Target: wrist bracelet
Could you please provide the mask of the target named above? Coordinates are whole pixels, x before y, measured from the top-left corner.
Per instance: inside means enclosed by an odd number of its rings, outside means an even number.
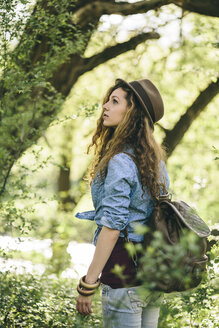
[[[98,278],[96,282],[93,284],[89,284],[85,282],[85,280],[86,276],[83,276],[80,280],[79,282],[80,286],[81,286],[89,290],[93,290],[99,287],[100,283],[100,279]]]
[[[78,285],[77,288],[78,293],[83,296],[90,296],[94,294],[95,292],[94,288],[93,290],[88,290],[82,289],[80,285]]]

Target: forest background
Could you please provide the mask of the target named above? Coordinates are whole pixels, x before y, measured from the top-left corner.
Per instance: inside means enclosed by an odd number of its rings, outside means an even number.
[[[50,240],[52,252],[50,257],[46,257],[42,251],[25,251],[0,249],[2,260],[18,259],[29,260],[35,264],[43,264],[46,269],[43,274],[16,274],[10,270],[1,270],[0,289],[1,312],[0,317],[0,327],[101,327],[100,301],[98,294],[93,316],[83,319],[75,312],[75,281],[71,278],[64,278],[62,273],[72,267],[71,258],[67,250],[70,242],[91,243],[95,225],[91,222],[82,222],[74,217],[76,212],[93,209],[86,174],[92,155],[86,155],[86,148],[89,143],[101,110],[101,101],[107,89],[118,76],[128,81],[149,77],[157,85],[163,97],[165,106],[165,116],[155,128],[155,135],[167,149],[168,155],[167,166],[171,182],[170,189],[174,198],[180,197],[193,206],[216,234],[219,213],[218,192],[218,128],[219,82],[218,77],[219,57],[219,4],[217,0],[203,1],[194,0],[176,1],[155,0],[139,1],[64,1],[1,0],[0,5],[0,66],[0,164],[1,168],[0,183],[0,232],[2,236],[27,237],[43,240]],[[217,327],[216,298],[217,290],[215,272],[217,249],[215,244],[209,254],[210,260],[208,275],[200,288],[190,293],[169,295],[161,309],[160,327]]]

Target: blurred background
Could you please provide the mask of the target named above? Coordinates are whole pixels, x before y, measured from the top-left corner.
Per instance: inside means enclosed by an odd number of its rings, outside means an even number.
[[[2,273],[14,272],[18,275],[30,274],[57,279],[73,279],[85,274],[93,253],[92,239],[96,223],[75,218],[76,213],[93,209],[87,172],[93,155],[86,152],[100,114],[103,95],[118,77],[130,81],[145,78],[151,79],[159,89],[165,103],[165,116],[155,127],[155,137],[166,147],[168,155],[167,164],[170,180],[170,190],[176,199],[180,197],[194,207],[216,235],[219,210],[218,150],[219,146],[218,129],[219,83],[218,77],[219,59],[219,1],[146,1],[53,1],[3,0],[0,5],[0,50],[0,164],[1,168],[0,187],[0,260]],[[179,327],[170,324],[166,320],[165,327]],[[191,327],[181,322],[181,327]],[[212,317],[209,322],[217,325]],[[44,327],[42,322],[37,327]],[[63,322],[59,327],[65,327]],[[95,327],[94,321],[90,326]]]

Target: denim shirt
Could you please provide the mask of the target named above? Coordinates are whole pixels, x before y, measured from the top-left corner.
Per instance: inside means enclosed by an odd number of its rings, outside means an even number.
[[[95,246],[102,227],[103,226],[120,231],[120,237],[124,237],[124,233],[122,231],[127,227],[128,234],[128,238],[133,241],[139,242],[143,242],[143,235],[137,234],[135,231],[135,225],[138,224],[146,225],[148,218],[153,211],[154,203],[146,188],[144,195],[143,194],[139,172],[133,159],[125,153],[120,153],[115,155],[109,162],[106,176],[103,181],[97,176],[93,181],[91,187],[92,200],[95,210],[79,213],[78,212],[75,216],[80,219],[95,220],[97,227],[93,240]],[[161,162],[160,169],[160,181],[163,182],[168,190],[169,186],[169,179],[165,164],[162,160]]]

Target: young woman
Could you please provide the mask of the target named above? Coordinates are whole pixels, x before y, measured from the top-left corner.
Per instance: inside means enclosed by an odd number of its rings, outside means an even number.
[[[102,112],[97,124],[97,128],[94,134],[90,147],[95,146],[95,157],[91,172],[92,183],[91,188],[92,198],[95,210],[76,214],[77,218],[95,220],[97,225],[94,237],[94,243],[96,247],[94,255],[86,276],[82,277],[77,288],[79,295],[77,299],[77,311],[85,316],[92,312],[91,307],[92,297],[95,289],[102,283],[102,303],[104,327],[109,328],[113,327],[120,328],[156,328],[158,323],[159,307],[155,302],[158,297],[155,293],[140,298],[138,291],[141,287],[136,279],[136,269],[135,262],[129,255],[125,247],[125,236],[134,243],[143,242],[143,236],[135,233],[135,224],[146,225],[153,208],[155,200],[164,189],[169,187],[169,179],[163,159],[164,153],[153,137],[154,123],[161,119],[164,113],[163,102],[159,92],[152,82],[146,79],[129,82],[117,78],[114,86],[109,89],[104,99]],[[113,272],[116,263],[123,269],[123,279]]]

